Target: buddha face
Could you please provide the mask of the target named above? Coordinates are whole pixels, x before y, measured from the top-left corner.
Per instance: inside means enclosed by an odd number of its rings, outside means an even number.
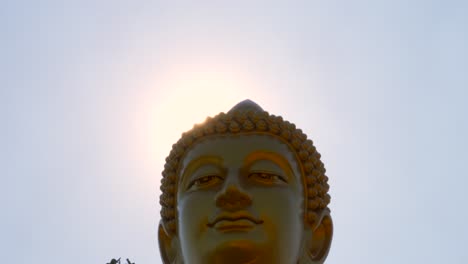
[[[178,238],[181,257],[184,263],[193,264],[218,263],[296,263],[300,256],[304,234],[304,192],[301,174],[295,155],[285,143],[272,136],[250,134],[252,135],[229,135],[208,137],[196,143],[186,154],[180,164],[177,197],[177,208]]]

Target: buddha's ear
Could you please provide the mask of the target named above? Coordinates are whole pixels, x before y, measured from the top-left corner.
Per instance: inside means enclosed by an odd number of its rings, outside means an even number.
[[[170,234],[165,227],[162,221],[162,219],[159,224],[158,233],[158,237],[160,254],[164,264],[170,264],[177,263],[181,262],[177,260],[179,255],[179,245],[178,241],[177,236],[173,235],[170,235]]]
[[[315,264],[324,263],[329,251],[331,244],[333,232],[333,225],[329,210],[330,209],[326,208],[318,215],[317,220],[310,224],[308,223],[305,224],[306,228],[302,255],[299,263],[306,263]]]

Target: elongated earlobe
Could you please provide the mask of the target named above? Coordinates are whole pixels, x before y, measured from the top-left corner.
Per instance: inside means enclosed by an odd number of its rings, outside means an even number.
[[[327,256],[331,246],[332,237],[333,233],[333,225],[329,209],[324,209],[316,223],[312,225],[305,224],[309,230],[306,230],[305,234],[306,234],[304,251],[299,263],[319,264],[324,262]]]
[[[176,259],[178,255],[177,238],[173,236],[168,235],[168,233],[161,221],[159,225],[158,232],[158,237],[160,254],[164,264],[168,264],[177,263]]]

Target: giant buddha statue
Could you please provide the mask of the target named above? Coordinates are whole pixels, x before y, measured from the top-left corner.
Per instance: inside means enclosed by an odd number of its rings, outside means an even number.
[[[160,254],[165,264],[174,263],[197,264],[263,263],[267,264],[324,263],[330,248],[333,230],[332,221],[328,205],[330,201],[328,179],[325,175],[325,168],[313,143],[300,129],[280,116],[271,115],[249,99],[236,105],[228,113],[221,113],[197,125],[187,132],[174,144],[165,164],[161,184],[161,219],[158,232]]]

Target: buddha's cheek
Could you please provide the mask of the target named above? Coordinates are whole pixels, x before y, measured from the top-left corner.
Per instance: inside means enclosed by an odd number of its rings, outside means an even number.
[[[186,239],[188,243],[195,243],[201,239],[203,234],[207,231],[208,227],[207,226],[209,216],[215,211],[215,205],[213,199],[213,194],[199,192],[197,193],[188,193],[179,198],[178,205],[178,226],[179,234],[182,239]]]
[[[268,237],[272,247],[279,255],[278,257],[282,259],[286,257],[297,256],[303,231],[302,192],[293,190],[281,189],[260,191],[262,192],[256,194],[254,205],[260,214],[260,218],[264,220],[263,227]]]

